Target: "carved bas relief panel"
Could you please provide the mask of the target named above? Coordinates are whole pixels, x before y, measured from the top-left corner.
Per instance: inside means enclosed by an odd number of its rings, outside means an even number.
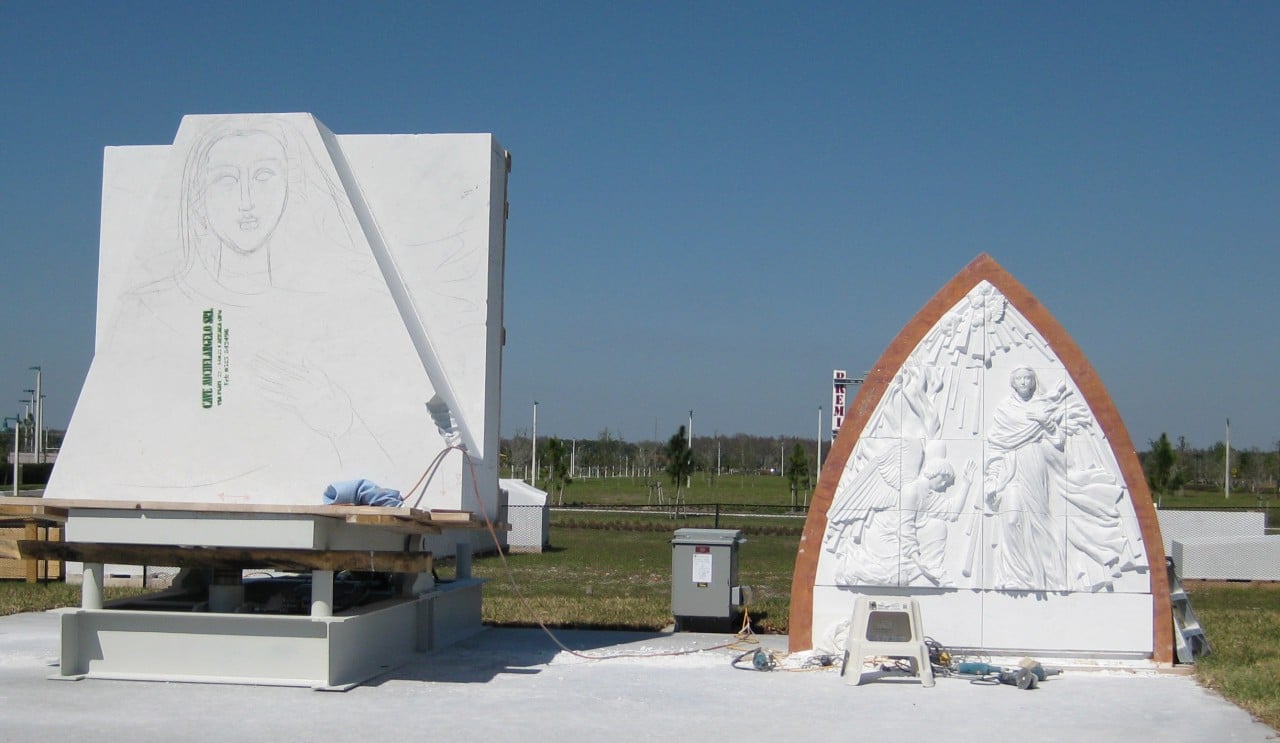
[[[361,477],[407,493],[435,456],[452,443],[465,445],[476,462],[483,498],[496,498],[497,421],[502,307],[501,280],[506,154],[490,135],[335,135],[308,114],[185,116],[172,145],[106,149],[97,331],[93,358],[47,495],[58,498],[318,505],[327,483]],[[473,501],[469,470],[458,456],[446,458],[428,483],[421,507],[461,508]]]
[[[1140,470],[1111,403],[1076,348],[1042,308],[991,259],[983,255],[941,293],[902,334],[874,372],[881,384],[863,390],[856,404],[862,412],[847,419],[822,476],[797,563],[796,580],[810,589],[793,589],[793,637],[810,629],[812,644],[836,643],[857,594],[909,593],[920,598],[928,633],[947,645],[993,649],[1153,654],[1153,553],[1163,574],[1163,550],[1151,550],[1129,485]],[[1047,334],[1000,288],[1006,285],[1052,329]],[[1131,467],[1122,467],[1112,438],[1118,428]],[[1150,499],[1141,480],[1137,502],[1150,511]],[[1093,386],[1083,391],[1076,377],[1088,378]],[[813,613],[795,611],[799,600]]]

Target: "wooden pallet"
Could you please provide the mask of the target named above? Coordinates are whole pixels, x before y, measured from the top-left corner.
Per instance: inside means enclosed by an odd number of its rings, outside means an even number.
[[[57,558],[27,558],[14,554],[5,555],[0,550],[0,580],[24,580],[29,583],[52,580],[59,581],[64,578],[63,561]],[[15,520],[6,519],[0,522],[0,543],[20,540],[38,544],[56,544],[62,541],[62,531],[61,527],[33,519]]]
[[[343,520],[347,523],[374,526],[419,534],[437,534],[446,529],[484,529],[487,523],[472,512],[448,509],[425,509],[340,505],[307,505],[131,501],[127,500],[53,499],[21,497],[0,497],[0,518],[14,517],[63,522],[71,510],[152,511],[258,515],[267,514],[318,516]],[[494,524],[494,529],[503,530],[509,528],[506,524]]]
[[[233,569],[268,568],[293,571],[316,570],[346,570],[414,573],[431,571],[433,560],[430,552],[292,549],[212,546],[182,546],[162,544],[123,544],[88,542],[63,542],[61,526],[72,511],[79,513],[139,511],[257,516],[268,515],[313,516],[341,520],[347,523],[415,535],[441,534],[445,529],[482,529],[489,526],[472,512],[446,509],[429,510],[365,506],[310,506],[267,504],[195,503],[6,497],[0,500],[0,519],[7,519],[19,528],[0,534],[0,567],[8,565],[13,576],[31,581],[41,578],[62,578],[62,561]],[[495,530],[508,530],[507,524],[493,524]]]

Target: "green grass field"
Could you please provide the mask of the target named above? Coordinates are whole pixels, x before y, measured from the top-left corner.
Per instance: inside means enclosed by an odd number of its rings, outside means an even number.
[[[1201,682],[1249,711],[1273,728],[1280,729],[1280,583],[1216,583],[1188,586],[1193,606],[1214,652],[1198,660],[1196,672]]]
[[[609,528],[552,528],[552,550],[539,554],[515,554],[505,558],[519,592],[513,586],[500,558],[491,555],[475,559],[474,575],[488,579],[484,594],[483,614],[485,622],[502,625],[619,629],[658,630],[671,623],[671,531],[637,530],[629,522],[615,521],[600,524]],[[749,535],[739,551],[739,578],[756,592],[749,612],[756,632],[785,632],[789,610],[792,569],[799,536]]]
[[[21,581],[8,580],[0,582],[0,616],[24,612],[39,611],[69,606],[78,606],[80,602],[80,586],[59,582],[38,583],[30,584]],[[116,587],[105,587],[104,592],[104,599],[109,600],[135,595],[142,591],[138,588]]]

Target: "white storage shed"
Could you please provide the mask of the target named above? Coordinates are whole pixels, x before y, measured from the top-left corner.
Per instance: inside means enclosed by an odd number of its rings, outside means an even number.
[[[508,548],[510,552],[539,553],[549,544],[549,509],[547,493],[521,480],[513,479],[500,479],[499,488],[507,493],[507,510],[510,529],[507,535]]]

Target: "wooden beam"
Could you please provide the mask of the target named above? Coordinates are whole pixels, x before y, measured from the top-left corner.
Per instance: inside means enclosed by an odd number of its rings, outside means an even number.
[[[356,514],[345,517],[345,523],[368,526],[375,526],[393,531],[416,535],[429,534],[439,534],[443,532],[440,527],[404,519],[391,515],[364,515]]]
[[[33,559],[25,559],[26,579],[26,583],[36,583],[39,579],[39,573],[40,561]],[[38,540],[39,534],[37,523],[35,519],[28,519],[25,525],[25,541],[32,541]]]
[[[92,499],[50,499],[26,497],[7,497],[0,500],[0,516],[11,515],[18,518],[33,517],[58,521],[66,520],[69,510],[75,510],[80,514],[97,510],[146,512],[151,511],[209,513],[236,515],[318,516],[346,520],[352,523],[366,523],[353,517],[373,517],[372,522],[396,520],[400,525],[415,524],[424,527],[419,533],[439,533],[441,529],[484,529],[484,521],[473,512],[450,509],[423,510],[406,507],[391,507],[334,505],[330,506],[318,505],[140,501]]]
[[[148,545],[64,542],[59,543],[30,540],[0,540],[0,557],[16,552],[20,558],[141,565],[170,565],[182,567],[235,569],[268,568],[292,571],[324,570],[414,573],[431,571],[433,563],[432,552],[407,552],[214,547],[187,547],[167,545]]]
[[[8,518],[21,519],[32,518],[45,521],[58,522],[65,522],[67,515],[67,509],[46,504],[38,497],[8,497],[0,498],[0,519]]]

